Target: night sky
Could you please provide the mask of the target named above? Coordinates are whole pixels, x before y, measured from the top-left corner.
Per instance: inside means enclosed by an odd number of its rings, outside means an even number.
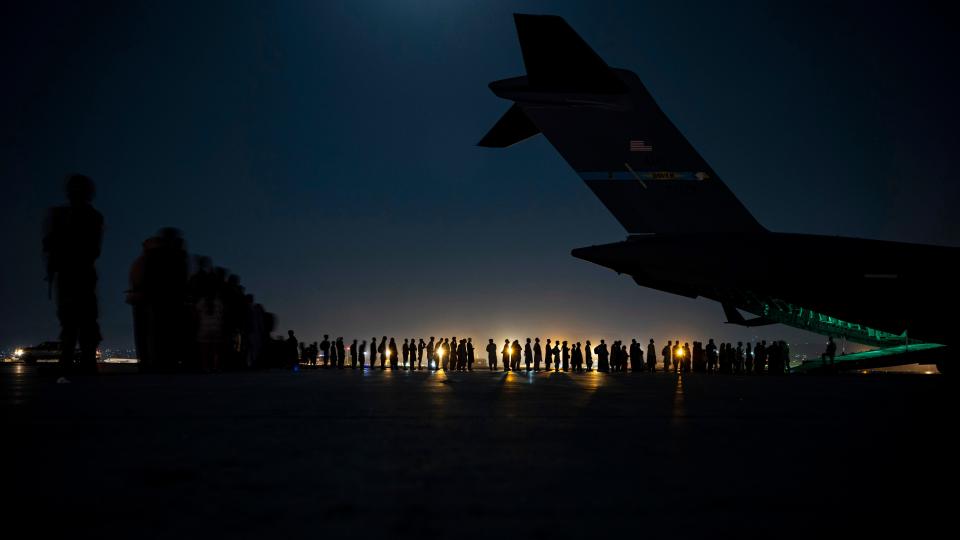
[[[338,2],[126,2],[79,5],[33,2],[0,7],[0,160],[3,267],[0,283],[0,348],[56,338],[58,327],[43,277],[40,240],[45,209],[63,200],[62,183],[67,172],[87,173],[98,183],[97,205],[107,222],[99,285],[104,346],[127,347],[133,342],[130,310],[124,301],[128,270],[144,239],[166,225],[182,229],[191,253],[204,254],[241,276],[243,285],[305,341],[326,333],[352,338],[471,335],[476,339],[535,336],[571,339],[740,339],[782,337],[796,343],[823,339],[781,326],[747,330],[725,325],[720,305],[639,288],[629,278],[569,256],[574,247],[622,240],[626,233],[542,136],[503,151],[474,146],[510,104],[489,92],[488,82],[524,73],[512,12],[561,14],[610,65],[635,71],[670,117],[762,224],[773,230],[959,245],[957,162],[960,119],[956,16],[916,1],[899,4],[812,2],[495,2],[382,0]],[[797,265],[827,264],[814,253],[796,253]],[[751,246],[730,246],[749,256]]]

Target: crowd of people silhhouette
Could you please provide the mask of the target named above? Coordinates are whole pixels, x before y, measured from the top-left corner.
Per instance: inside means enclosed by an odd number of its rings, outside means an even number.
[[[740,374],[789,372],[789,346],[783,341],[716,345],[711,338],[706,345],[669,340],[659,351],[652,338],[645,347],[636,340],[592,343],[571,342],[551,339],[504,340],[501,347],[491,337],[485,346],[486,358],[478,361],[472,338],[405,338],[383,337],[346,344],[342,336],[331,340],[329,335],[311,343],[299,342],[292,329],[284,339],[271,336],[277,320],[241,286],[240,277],[212,264],[210,258],[196,255],[192,269],[183,237],[177,229],[165,228],[143,242],[143,252],[132,264],[127,301],[133,308],[135,346],[142,371],[200,370],[205,372],[268,367],[310,367],[366,369],[472,371],[483,362],[490,371],[562,372],[630,372],[657,371],[658,357],[663,371]],[[102,215],[92,206],[95,190],[93,180],[80,174],[69,176],[66,185],[68,204],[51,209],[45,226],[43,245],[51,294],[56,289],[57,315],[61,325],[61,369],[96,372],[96,351],[101,338],[98,322],[95,263],[101,252],[104,223]],[[822,361],[833,363],[836,347],[831,337]]]
[[[192,270],[183,238],[177,229],[165,228],[143,242],[143,251],[131,267],[127,302],[133,307],[135,344],[141,369],[148,371],[199,370],[206,372],[280,366],[287,364],[285,342],[271,337],[277,318],[256,302],[253,294],[247,293],[238,276],[219,266],[213,266],[210,257],[195,256]]]
[[[789,347],[784,341],[760,342],[754,347],[749,343],[721,343],[718,347],[711,338],[705,347],[701,342],[683,343],[671,340],[659,350],[653,338],[644,346],[634,339],[628,344],[617,340],[609,345],[602,338],[595,347],[590,341],[572,343],[553,339],[526,338],[522,346],[518,340],[505,339],[501,346],[490,337],[485,348],[486,358],[477,359],[472,338],[405,338],[399,347],[397,338],[375,337],[358,342],[355,338],[348,346],[342,337],[331,340],[329,335],[324,335],[322,341],[309,343],[297,342],[291,330],[287,346],[292,361],[306,367],[367,369],[469,371],[484,364],[488,371],[573,372],[595,371],[602,372],[691,372],[737,374],[781,374],[789,372]]]

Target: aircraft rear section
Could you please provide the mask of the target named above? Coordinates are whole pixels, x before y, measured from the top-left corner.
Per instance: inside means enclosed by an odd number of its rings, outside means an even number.
[[[492,93],[511,102],[510,108],[478,144],[501,149],[542,133],[629,234],[627,241],[575,249],[574,256],[631,276],[638,285],[693,298],[700,296],[720,302],[729,322],[749,327],[778,323],[871,346],[887,351],[870,356],[845,358],[844,365],[859,369],[867,360],[880,362],[945,348],[932,342],[956,345],[956,335],[952,323],[940,317],[936,308],[960,302],[960,290],[950,285],[960,270],[960,249],[836,237],[773,233],[762,227],[662,110],[634,72],[611,67],[560,17],[516,14],[515,21],[527,75],[491,82]],[[810,254],[812,264],[798,261],[798,254]],[[943,353],[933,360],[942,372]],[[756,315],[747,321],[738,309]]]

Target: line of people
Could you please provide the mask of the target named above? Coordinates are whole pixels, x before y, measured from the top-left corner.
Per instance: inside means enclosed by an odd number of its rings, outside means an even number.
[[[164,228],[156,235],[143,241],[143,252],[134,262],[130,271],[130,286],[126,299],[133,309],[134,337],[140,369],[144,371],[164,371],[193,370],[214,371],[260,367],[277,367],[286,364],[282,357],[283,342],[270,337],[276,322],[276,316],[266,311],[243,287],[238,276],[221,267],[214,267],[209,257],[196,256],[192,274],[184,240],[176,228]]]
[[[299,342],[291,329],[286,342],[287,356],[302,365],[327,368],[368,368],[417,370],[472,371],[478,363],[472,338],[408,338],[399,346],[395,338],[372,338],[359,343],[355,338],[348,347],[341,336],[332,340],[325,334],[322,341],[310,343]],[[548,371],[579,372],[596,370],[600,372],[657,372],[657,348],[652,338],[645,347],[633,338],[629,345],[619,340],[608,345],[603,339],[594,347],[589,339],[584,343],[547,339],[543,346],[539,337],[526,339],[524,344],[506,339],[500,347],[490,338],[485,348],[487,369],[493,371],[526,371],[531,372]],[[789,369],[789,348],[784,341],[774,341],[769,346],[765,340],[753,347],[749,344],[721,343],[719,348],[711,338],[705,347],[702,342],[686,343],[670,340],[660,351],[663,371],[743,374],[750,373],[786,373]]]

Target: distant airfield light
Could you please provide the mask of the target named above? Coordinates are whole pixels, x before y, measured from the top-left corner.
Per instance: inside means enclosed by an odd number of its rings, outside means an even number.
[[[23,356],[24,352],[25,351],[21,348],[16,348],[13,354],[14,358],[19,358]]]

